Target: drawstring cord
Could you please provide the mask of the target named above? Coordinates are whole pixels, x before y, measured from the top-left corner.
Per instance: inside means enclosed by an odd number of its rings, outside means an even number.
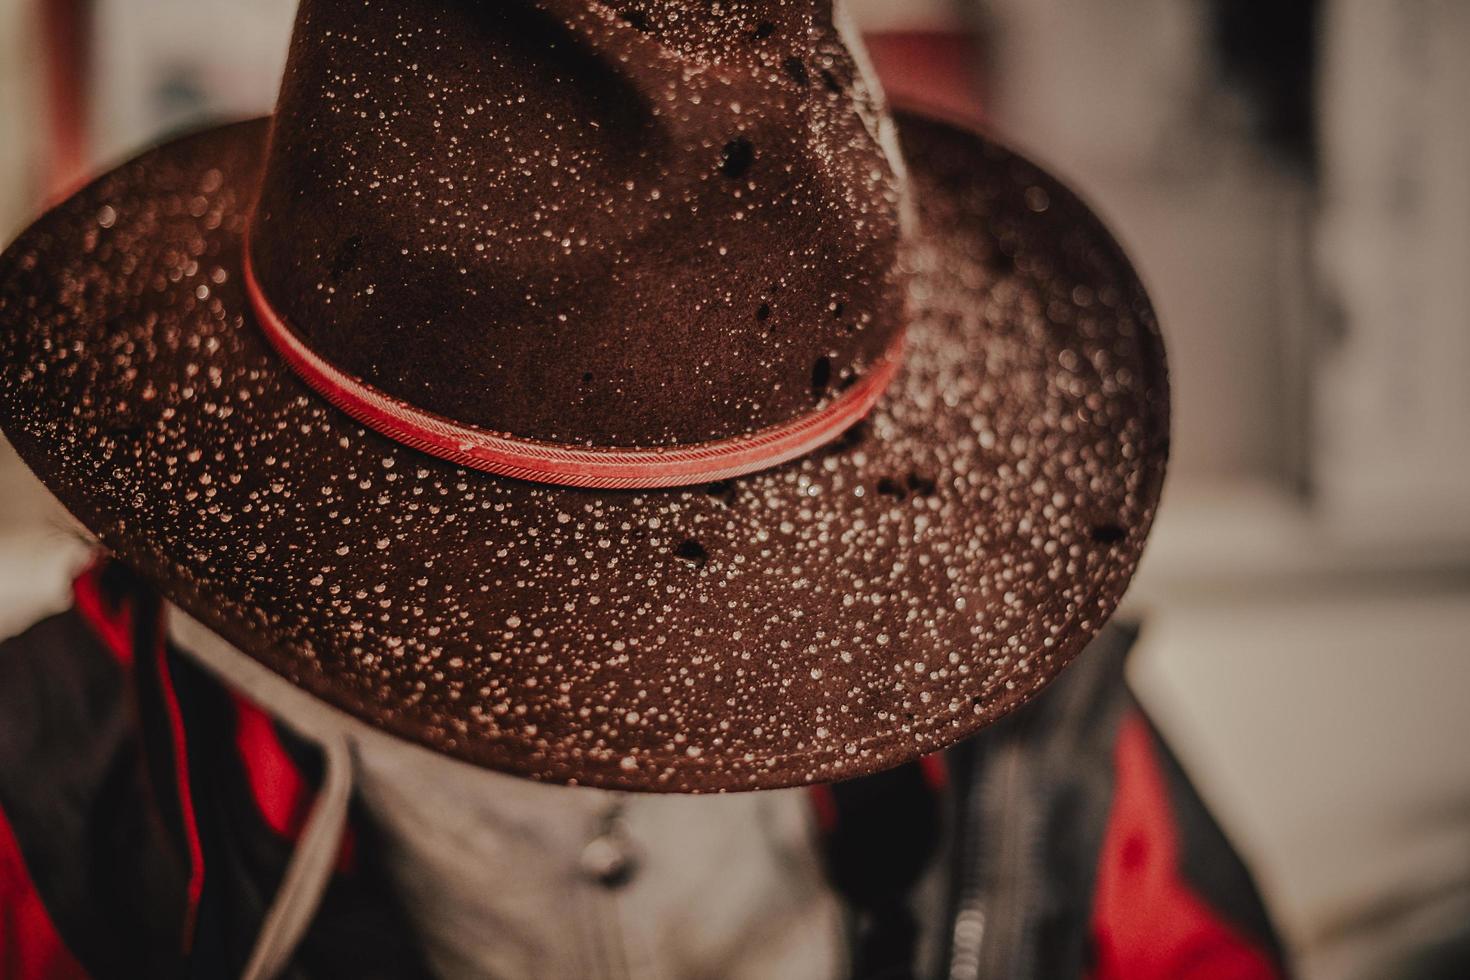
[[[273,980],[287,969],[294,953],[315,916],[334,872],[346,830],[353,787],[355,749],[340,723],[330,720],[330,711],[288,681],[247,657],[240,656],[213,632],[179,610],[169,607],[165,625],[174,644],[226,685],[257,704],[281,705],[300,698],[306,709],[280,713],[289,728],[323,752],[324,777],[282,881],[270,905],[242,976],[246,980]],[[307,722],[315,717],[321,720],[318,725]]]
[[[353,781],[352,751],[346,737],[339,736],[318,743],[324,758],[324,778],[280,887],[272,902],[241,980],[271,980],[283,973],[316,913],[332,876],[340,850],[347,821]]]

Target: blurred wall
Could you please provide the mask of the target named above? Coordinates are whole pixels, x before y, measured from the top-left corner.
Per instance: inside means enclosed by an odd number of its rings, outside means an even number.
[[[40,94],[41,59],[35,42],[38,32],[35,10],[29,0],[0,0],[0,88],[4,101],[0,108],[0,239],[9,242],[39,200],[41,181],[38,141],[35,136],[39,127],[42,105]]]

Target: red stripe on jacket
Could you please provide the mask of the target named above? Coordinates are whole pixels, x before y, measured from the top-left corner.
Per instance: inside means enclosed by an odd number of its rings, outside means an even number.
[[[189,859],[190,873],[187,888],[188,912],[183,931],[183,948],[186,952],[192,947],[194,930],[203,893],[205,870],[203,851],[194,804],[187,744],[187,735],[171,672],[160,622],[157,634],[156,664],[172,743],[178,800],[184,828]],[[154,615],[162,615],[155,610]]]
[[[103,558],[93,563],[73,581],[74,607],[115,660],[125,668],[133,667],[133,614],[129,605],[121,604],[114,608],[105,598],[100,584],[101,570],[107,559]]]
[[[269,828],[282,839],[294,842],[300,838],[317,795],[281,741],[273,719],[253,703],[238,695],[232,695],[236,714],[235,743],[251,792],[262,818]],[[355,835],[350,825],[345,831],[337,864],[338,872],[350,871],[353,865],[355,846]]]
[[[1279,974],[1267,955],[1215,912],[1191,890],[1180,870],[1179,838],[1167,787],[1146,721],[1136,712],[1121,724],[1114,750],[1115,792],[1101,853],[1091,923],[1096,959],[1090,980],[1270,980]]]
[[[262,818],[272,831],[281,837],[294,840],[301,834],[312,802],[312,795],[302,775],[279,740],[271,718],[252,703],[235,694],[232,698],[236,712],[235,742],[250,789]]]
[[[182,937],[183,948],[187,951],[192,945],[194,927],[202,898],[205,872],[203,850],[194,805],[185,726],[174,685],[163,628],[161,599],[153,598],[140,610],[138,598],[114,604],[108,602],[101,585],[102,570],[106,562],[105,557],[89,566],[72,584],[75,608],[101,642],[124,668],[131,668],[138,664],[137,635],[141,615],[153,618],[148,635],[154,638],[149,665],[155,671],[168,727],[178,804],[190,869],[187,891],[188,907]]]
[[[30,980],[71,980],[88,976],[63,943],[41,897],[35,887],[14,834],[4,812],[0,809],[0,977]]]

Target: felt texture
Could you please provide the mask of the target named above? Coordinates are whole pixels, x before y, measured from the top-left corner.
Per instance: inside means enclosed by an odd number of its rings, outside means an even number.
[[[905,275],[900,260],[905,189],[887,115],[840,37],[825,2],[751,2],[716,15],[705,5],[658,3],[619,7],[576,0],[469,2],[462,0],[303,0],[277,111],[250,247],[265,293],[293,330],[335,366],[420,409],[517,438],[606,447],[665,447],[733,437],[789,421],[828,401],[881,357],[905,322]]]
[[[369,432],[323,402],[278,360],[255,324],[240,279],[241,246],[267,147],[265,121],[212,130],[157,149],[113,171],[53,210],[0,256],[0,424],[28,464],[89,529],[179,605],[235,645],[311,692],[387,730],[480,765],[546,780],[665,792],[757,788],[837,780],[896,765],[964,738],[1023,702],[1059,672],[1111,615],[1135,568],[1157,505],[1168,449],[1168,388],[1162,343],[1145,294],[1123,253],[1082,203],[1037,167],[985,137],[920,115],[897,117],[918,206],[908,357],[872,416],[822,451],[779,468],[713,486],[654,492],[596,492],[540,486],[459,469]]]

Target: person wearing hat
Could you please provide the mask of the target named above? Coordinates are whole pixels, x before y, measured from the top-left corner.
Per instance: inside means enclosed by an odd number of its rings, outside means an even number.
[[[841,16],[822,0],[741,4],[303,0],[276,114],[178,139],[108,173],[39,220],[0,257],[0,424],[25,460],[107,550],[75,583],[73,608],[0,646],[0,975],[8,977],[116,976],[889,977],[1273,977],[1282,955],[1250,878],[1120,681],[1129,630],[1107,623],[1134,570],[1159,499],[1168,449],[1168,386],[1162,343],[1147,299],[1123,253],[1086,207],[1036,165],[969,129],[917,111],[890,112]]]

